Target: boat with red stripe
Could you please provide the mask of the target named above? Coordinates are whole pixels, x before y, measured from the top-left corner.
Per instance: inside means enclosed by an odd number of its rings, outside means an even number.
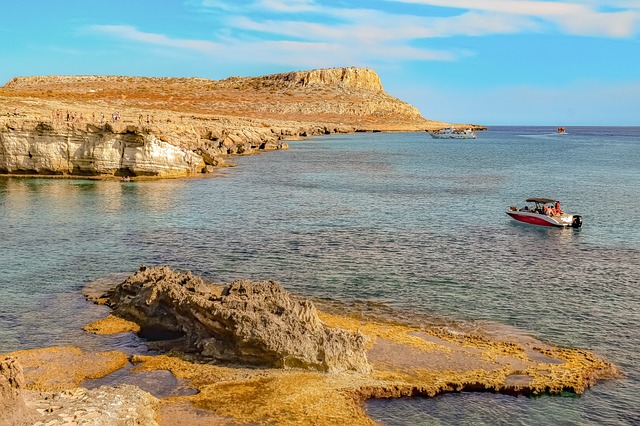
[[[527,198],[526,203],[534,203],[530,206],[528,205],[521,208],[511,206],[506,213],[515,220],[521,222],[539,226],[556,227],[568,228],[566,227],[578,228],[582,226],[582,216],[574,214],[564,213],[561,208],[560,201],[548,198]]]

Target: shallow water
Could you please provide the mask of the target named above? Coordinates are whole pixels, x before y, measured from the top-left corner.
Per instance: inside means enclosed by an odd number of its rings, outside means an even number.
[[[222,178],[141,182],[117,182],[0,178],[0,351],[65,344],[89,347],[113,346],[131,353],[145,350],[135,336],[88,336],[79,329],[87,322],[105,316],[105,309],[85,303],[79,291],[90,280],[133,272],[141,264],[166,264],[222,281],[242,278],[278,280],[291,290],[318,298],[383,303],[396,309],[464,321],[491,321],[519,328],[553,344],[590,349],[621,367],[628,377],[601,383],[581,397],[518,398],[475,394],[450,395],[429,399],[368,402],[368,413],[385,424],[632,424],[640,422],[639,326],[640,268],[640,128],[569,128],[569,135],[556,135],[551,128],[508,127],[480,133],[477,140],[436,140],[423,133],[334,136],[290,143],[290,150],[236,158],[239,167],[225,170]],[[503,211],[531,196],[560,198],[566,211],[582,214],[585,223],[581,229],[540,229],[512,221]]]

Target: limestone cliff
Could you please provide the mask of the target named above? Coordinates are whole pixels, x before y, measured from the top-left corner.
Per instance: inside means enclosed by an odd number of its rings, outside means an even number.
[[[99,76],[16,77],[0,89],[0,173],[19,173],[115,176],[188,176],[222,164],[228,156],[286,148],[285,140],[317,135],[363,131],[419,131],[444,127],[447,123],[425,120],[416,108],[386,93],[376,71],[351,67],[292,72],[258,77],[232,77],[218,81],[201,78],[162,78]]]
[[[89,124],[85,126],[54,126],[44,122],[35,123],[21,122],[19,127],[7,123],[0,131],[0,172],[12,173],[94,175],[145,176],[170,177],[197,174],[206,167],[202,157],[193,152],[159,140],[154,135],[138,131],[133,125],[118,131],[108,124],[101,126]]]
[[[324,85],[331,86],[342,85],[350,87],[366,89],[376,92],[384,92],[379,75],[374,71],[369,69],[351,68],[333,68],[308,71],[302,71],[270,75],[265,77],[259,78],[264,80],[290,83],[295,86]]]

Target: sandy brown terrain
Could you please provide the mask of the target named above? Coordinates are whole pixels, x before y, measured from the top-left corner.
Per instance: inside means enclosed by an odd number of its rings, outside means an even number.
[[[383,89],[379,78],[373,70],[346,68],[282,74],[260,77],[233,77],[218,81],[199,78],[162,78],[81,76],[59,77],[16,77],[0,89],[0,113],[27,112],[32,113],[39,112],[45,117],[51,117],[51,108],[83,110],[85,120],[94,112],[108,114],[118,112],[137,122],[141,113],[145,122],[149,113],[157,120],[161,116],[171,116],[175,119],[190,117],[194,115],[217,116],[274,121],[309,123],[329,123],[333,125],[353,126],[357,130],[413,131],[444,127],[447,123],[424,119],[416,108],[389,95]]]

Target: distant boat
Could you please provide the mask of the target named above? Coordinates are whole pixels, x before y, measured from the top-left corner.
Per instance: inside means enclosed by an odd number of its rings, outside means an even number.
[[[557,132],[559,134],[567,134],[566,129],[563,127],[558,127]]]
[[[476,133],[472,129],[468,128],[463,130],[459,130],[452,126],[452,127],[442,129],[434,131],[427,131],[432,137],[438,139],[476,139]]]

